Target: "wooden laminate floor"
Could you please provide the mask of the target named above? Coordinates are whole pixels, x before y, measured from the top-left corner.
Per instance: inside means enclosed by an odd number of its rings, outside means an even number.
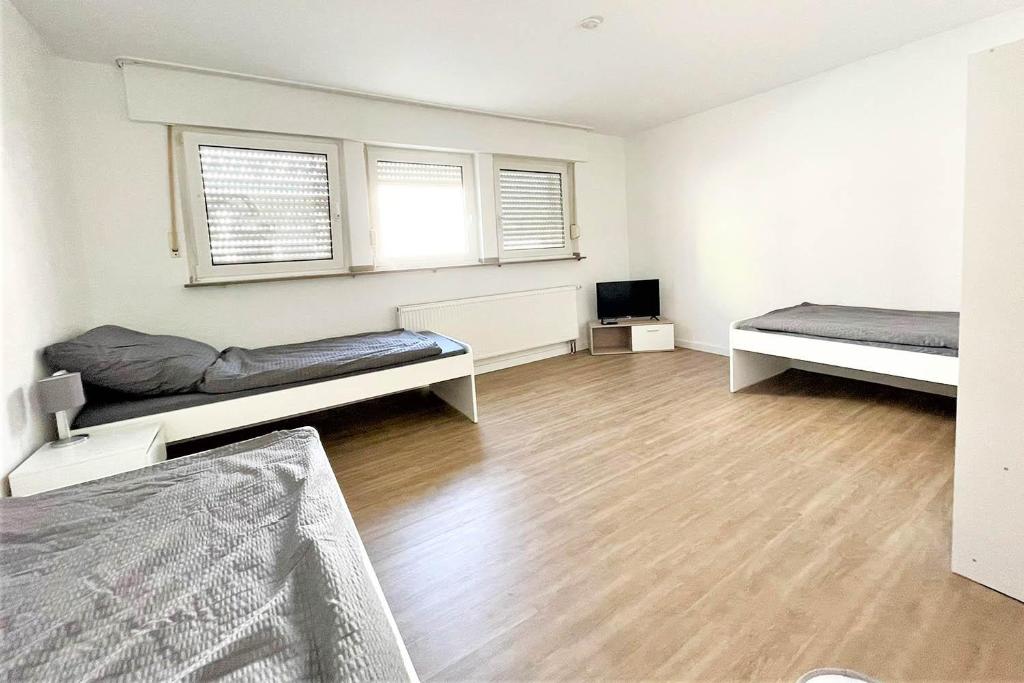
[[[727,359],[681,349],[675,353],[609,357],[563,356],[478,377],[481,424],[473,425],[431,396],[406,394],[324,414],[315,421],[420,677],[441,680],[631,679],[694,680],[759,679],[794,680],[804,671],[823,666],[850,667],[882,680],[1024,679],[1024,605],[949,572],[955,400],[795,371],[733,396],[727,390]]]

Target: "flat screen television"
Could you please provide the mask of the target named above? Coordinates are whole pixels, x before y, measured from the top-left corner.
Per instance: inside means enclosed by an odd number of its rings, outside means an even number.
[[[600,282],[596,284],[598,317],[603,321],[631,317],[656,317],[660,315],[659,279],[609,282]]]

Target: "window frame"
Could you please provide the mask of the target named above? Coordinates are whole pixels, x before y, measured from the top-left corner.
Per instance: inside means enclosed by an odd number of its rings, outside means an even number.
[[[473,154],[379,145],[366,145],[366,167],[368,196],[370,211],[371,235],[375,270],[396,270],[471,265],[481,263],[481,252],[479,219],[477,211],[478,197],[474,158]],[[464,224],[467,240],[467,250],[459,260],[430,257],[389,260],[381,256],[379,249],[380,233],[377,168],[377,162],[382,160],[411,163],[454,166],[461,166],[465,204]]]
[[[252,280],[345,273],[348,269],[346,258],[342,195],[344,180],[341,171],[339,142],[315,138],[184,130],[180,134],[182,162],[182,184],[183,214],[186,219],[185,232],[191,282],[206,282]],[[211,256],[208,222],[199,151],[199,146],[215,146],[246,149],[322,154],[327,157],[332,259],[327,259],[237,264],[214,265]]]
[[[494,205],[496,217],[498,254],[500,262],[529,261],[549,259],[563,259],[575,254],[571,236],[572,215],[575,199],[575,191],[571,162],[548,159],[512,156],[495,156],[493,160],[494,191]],[[547,248],[523,250],[506,250],[504,243],[504,229],[501,213],[501,201],[500,174],[501,170],[554,173],[561,174],[563,231],[564,245],[560,248]]]

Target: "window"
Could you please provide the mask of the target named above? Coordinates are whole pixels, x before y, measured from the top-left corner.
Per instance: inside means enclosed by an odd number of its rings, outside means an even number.
[[[341,214],[337,146],[329,143],[290,139],[184,132],[182,136],[187,192],[187,212],[190,217],[189,252],[194,280],[238,279],[338,271],[344,269],[340,219]]]
[[[571,198],[571,178],[567,163],[525,159],[495,158],[496,202],[497,206],[500,256],[506,260],[568,255],[573,253],[569,233]]]
[[[479,244],[475,210],[476,199],[472,156],[466,155],[404,149],[368,148],[368,171],[373,223],[375,266],[386,268],[451,265],[479,262]]]
[[[575,219],[572,162],[377,146],[353,140],[335,140],[275,134],[172,127],[175,204],[181,208],[191,284],[223,284],[240,281],[537,260],[571,257],[579,246],[569,228]],[[171,251],[179,254],[176,232]],[[479,187],[478,171],[487,180]],[[482,221],[479,206],[487,207]]]

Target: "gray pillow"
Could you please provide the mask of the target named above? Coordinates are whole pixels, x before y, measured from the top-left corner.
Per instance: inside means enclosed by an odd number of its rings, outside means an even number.
[[[219,356],[219,352],[209,345],[182,337],[147,334],[112,325],[105,325],[91,330],[70,340],[48,346],[44,351],[45,360],[52,369],[80,373],[84,382],[126,393],[145,395],[159,395],[191,392],[195,390],[205,371]]]

